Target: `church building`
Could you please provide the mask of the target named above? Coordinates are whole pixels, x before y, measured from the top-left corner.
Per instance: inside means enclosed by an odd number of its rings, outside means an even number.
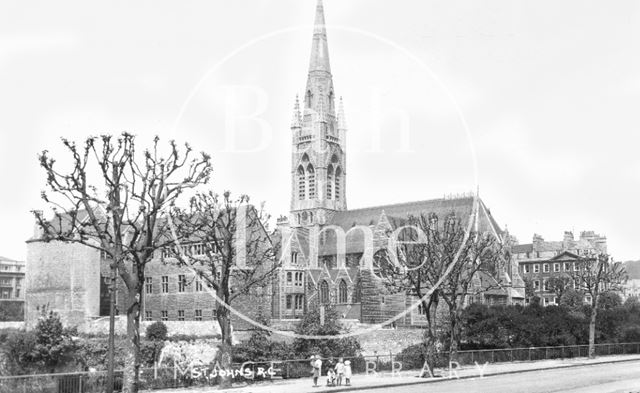
[[[386,248],[389,241],[388,233],[397,228],[395,223],[406,220],[408,216],[434,213],[440,217],[451,214],[470,222],[478,232],[488,232],[502,241],[505,235],[483,202],[473,195],[404,203],[360,209],[347,210],[346,121],[342,98],[338,99],[333,85],[323,4],[321,0],[317,4],[308,76],[302,102],[296,97],[291,126],[292,150],[290,215],[277,220],[284,242],[284,261],[274,298],[273,319],[298,319],[314,304],[332,304],[344,318],[367,323],[383,323],[406,309],[417,300],[406,295],[388,294],[372,268],[376,253]],[[504,273],[501,288],[484,294],[485,302],[520,303],[524,300],[524,284],[520,278],[517,267],[509,265]],[[398,325],[420,325],[425,319],[417,307],[414,311],[394,322]]]

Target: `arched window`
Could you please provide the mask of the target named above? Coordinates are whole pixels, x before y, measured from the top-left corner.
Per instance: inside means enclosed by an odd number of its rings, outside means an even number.
[[[329,104],[331,113],[333,113],[335,108],[334,107],[334,94],[332,89],[329,94]]]
[[[335,183],[334,190],[335,200],[339,200],[341,195],[341,183],[342,171],[340,167],[339,166],[336,170],[335,175]]]
[[[320,300],[322,304],[330,304],[329,287],[327,281],[322,281],[321,285],[320,286]]]
[[[327,176],[326,199],[330,200],[331,198],[332,200],[332,193],[333,185],[334,171],[333,166],[330,164],[327,169]]]
[[[312,106],[312,95],[313,97],[311,90],[308,90],[305,96],[305,107],[307,108],[311,108]]]
[[[345,281],[341,279],[339,286],[339,303],[343,303],[341,304],[347,303],[348,296],[347,289],[347,285]]]
[[[316,189],[315,172],[313,167],[310,163],[307,167],[307,181],[308,193],[309,199],[315,199]]]

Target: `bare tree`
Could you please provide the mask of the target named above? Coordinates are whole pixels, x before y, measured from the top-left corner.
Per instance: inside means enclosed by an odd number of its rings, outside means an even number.
[[[163,217],[164,211],[174,204],[179,195],[185,190],[208,182],[211,171],[210,157],[204,153],[192,159],[192,148],[185,144],[183,153],[174,141],[169,142],[166,157],[161,151],[158,137],[154,139],[152,147],[143,151],[142,155],[136,154],[135,138],[132,134],[124,133],[116,138],[109,135],[87,138],[82,147],[64,138],[63,143],[70,158],[70,169],[59,169],[55,161],[45,149],[39,157],[41,167],[46,171],[48,191],[42,193],[43,198],[54,212],[54,220],[46,220],[41,212],[34,213],[43,231],[42,241],[58,241],[79,243],[101,251],[109,260],[112,273],[111,280],[112,315],[115,292],[116,272],[124,283],[127,293],[125,305],[128,341],[123,390],[128,393],[138,391],[140,359],[140,305],[145,275],[145,267],[157,250],[173,243],[169,233],[167,221]]]
[[[279,245],[268,232],[268,216],[261,206],[259,210],[248,204],[249,199],[245,194],[233,200],[229,191],[220,196],[212,192],[199,193],[192,198],[188,209],[173,208],[172,216],[177,238],[188,239],[187,243],[173,248],[171,254],[180,265],[192,268],[197,278],[214,290],[218,301],[216,305],[217,321],[220,327],[223,344],[223,349],[227,350],[232,344],[230,306],[241,296],[263,296],[262,301],[254,305],[257,313],[265,312],[260,307],[270,307],[271,281],[281,265],[277,260]]]
[[[627,281],[627,274],[623,263],[619,262],[613,262],[608,254],[600,253],[595,253],[581,258],[576,263],[576,267],[570,274],[575,284],[577,290],[590,297],[591,312],[589,326],[589,346],[588,355],[591,359],[595,357],[595,330],[598,308],[598,304],[601,294],[608,291],[614,291],[621,290],[622,285]]]
[[[448,215],[441,224],[436,214],[422,214],[418,216],[410,216],[398,235],[397,242],[390,243],[391,249],[385,253],[386,262],[377,261],[377,267],[383,272],[383,278],[386,286],[397,291],[403,291],[419,298],[422,311],[426,318],[425,341],[427,348],[427,365],[432,372],[436,354],[435,348],[438,341],[436,313],[439,304],[442,300],[447,307],[449,316],[447,321],[450,338],[451,359],[455,359],[460,340],[460,323],[463,308],[469,296],[473,296],[500,286],[499,266],[505,258],[500,242],[495,237],[469,231],[455,215]],[[488,279],[481,285],[473,285],[474,279],[482,274]]]

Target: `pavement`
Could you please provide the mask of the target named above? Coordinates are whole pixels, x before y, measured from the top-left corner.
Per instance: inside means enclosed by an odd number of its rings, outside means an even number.
[[[262,393],[337,392],[391,388],[414,385],[439,383],[456,379],[481,379],[489,376],[504,375],[593,365],[640,361],[640,355],[613,355],[600,357],[593,359],[581,358],[544,360],[528,362],[494,363],[477,364],[469,366],[454,367],[450,370],[436,370],[436,378],[418,378],[420,370],[400,371],[393,375],[389,372],[367,375],[362,374],[354,375],[351,381],[351,386],[328,387],[324,386],[327,377],[321,377],[318,381],[324,384],[313,388],[312,378],[307,378],[284,380],[277,380],[241,386],[236,386],[225,390],[231,393]],[[216,387],[197,387],[162,390],[167,393],[197,393],[223,390]]]

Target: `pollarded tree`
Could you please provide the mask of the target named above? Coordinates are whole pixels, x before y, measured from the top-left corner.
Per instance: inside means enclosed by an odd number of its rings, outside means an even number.
[[[169,142],[167,152],[163,153],[156,136],[151,147],[140,152],[136,150],[134,134],[124,133],[116,138],[110,135],[89,138],[80,146],[66,139],[62,140],[68,154],[68,166],[60,167],[47,150],[43,151],[39,158],[46,175],[48,190],[42,193],[43,199],[54,212],[54,218],[48,221],[41,212],[34,213],[43,231],[40,241],[57,241],[79,243],[98,250],[111,261],[112,313],[116,273],[124,283],[127,294],[125,302],[128,342],[124,376],[124,392],[138,392],[140,360],[140,304],[145,278],[145,266],[153,258],[156,251],[173,243],[165,213],[175,202],[183,191],[208,182],[212,168],[209,156],[204,153],[193,158],[191,146],[185,144],[183,151],[173,140]]]
[[[259,313],[267,311],[259,308],[270,308],[271,285],[280,265],[278,257],[279,243],[273,240],[268,230],[268,215],[261,206],[259,210],[249,204],[249,199],[245,194],[234,200],[228,191],[221,196],[211,192],[197,194],[192,197],[188,209],[174,208],[171,215],[176,237],[184,240],[180,245],[170,249],[170,256],[174,257],[179,265],[190,267],[195,272],[196,279],[213,289],[218,300],[216,307],[216,318],[221,330],[223,349],[228,350],[232,344],[231,327],[231,308],[239,297],[243,296],[254,299],[255,303],[250,306]]]
[[[469,226],[464,226],[460,218],[452,214],[444,218],[441,223],[436,214],[422,214],[418,216],[409,216],[401,229],[397,230],[397,240],[391,243],[383,257],[379,259],[376,268],[380,270],[383,281],[387,287],[416,296],[420,299],[420,305],[427,322],[425,334],[427,366],[432,369],[437,339],[437,330],[436,312],[439,302],[444,302],[448,311],[447,326],[450,336],[451,359],[455,359],[460,340],[460,333],[463,307],[470,298],[501,285],[500,269],[507,256],[499,240],[491,235],[473,232]],[[480,274],[487,278],[481,286],[473,284]]]
[[[588,256],[583,257],[577,262],[576,268],[570,274],[575,284],[577,290],[590,298],[591,311],[589,325],[589,345],[588,356],[591,358],[595,357],[595,334],[596,320],[601,296],[604,292],[621,290],[622,285],[626,282],[627,278],[626,270],[621,262],[613,262],[607,254],[601,253],[595,253]]]

